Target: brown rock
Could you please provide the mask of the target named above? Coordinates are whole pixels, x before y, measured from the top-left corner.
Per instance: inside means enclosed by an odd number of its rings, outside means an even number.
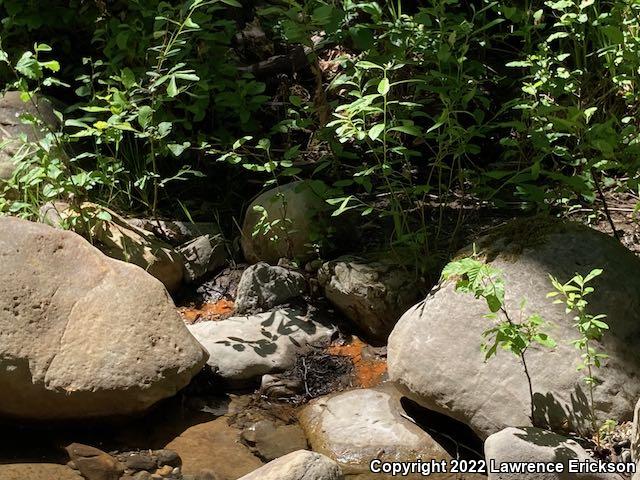
[[[111,220],[97,220],[88,225],[82,222],[75,222],[74,230],[86,238],[91,238],[94,244],[104,253],[112,258],[137,265],[162,282],[170,293],[178,290],[182,284],[184,264],[182,255],[175,251],[172,246],[156,237],[153,233],[132,225],[115,212],[85,201],[82,205],[83,210],[96,216],[100,211],[109,214]],[[66,202],[53,202],[43,206],[40,211],[41,221],[55,227],[59,227],[62,222],[75,214]]]
[[[78,468],[83,477],[87,480],[119,480],[124,472],[124,466],[110,455],[96,448],[81,444],[75,443],[65,447],[71,459]]]
[[[210,471],[216,480],[234,480],[260,467],[263,463],[255,456],[240,441],[240,431],[228,424],[226,418],[221,417],[213,421],[193,426],[184,431],[181,435],[169,443],[165,448],[173,450],[179,454],[182,460],[182,471],[184,475],[199,475],[204,471]]]
[[[269,421],[259,421],[254,428],[254,438],[255,448],[259,456],[266,461],[270,461],[283,456],[294,451],[308,449],[307,441],[303,431],[298,425],[285,425],[277,426]]]
[[[155,474],[163,476],[167,476],[171,474],[173,471],[173,467],[169,466],[170,465],[166,465],[156,470]]]
[[[54,464],[40,463],[32,464],[12,464],[0,465],[0,480],[83,480],[83,478],[75,471],[67,466]]]
[[[186,329],[163,285],[136,266],[109,259],[77,234],[6,216],[0,219],[0,377],[0,414],[31,419],[70,419],[134,413],[145,410],[159,400],[173,395],[187,384],[202,367],[207,357],[202,348]]]

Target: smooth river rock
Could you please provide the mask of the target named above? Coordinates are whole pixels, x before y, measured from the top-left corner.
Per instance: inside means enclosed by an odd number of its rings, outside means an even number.
[[[40,420],[71,419],[136,413],[146,409],[161,399],[169,397],[188,384],[208,359],[206,353],[185,327],[163,285],[138,267],[108,258],[75,233],[5,216],[0,220],[0,358],[0,415]]]
[[[262,467],[257,470],[242,477],[238,480],[341,480],[344,478],[338,465],[332,460],[321,454],[304,450],[300,450],[286,455],[275,460]]]
[[[427,461],[451,460],[451,455],[426,432],[409,420],[400,402],[401,394],[393,384],[387,383],[379,387],[368,389],[358,389],[322,397],[312,401],[301,411],[299,418],[312,449],[325,455],[337,462],[346,476],[354,480],[369,480],[394,478],[380,473],[370,473],[369,466],[372,459],[378,459],[384,462],[410,462],[420,459]],[[457,474],[431,474],[428,478],[441,479],[458,479]],[[425,477],[417,473],[404,478],[420,479]],[[474,478],[472,475],[463,478]]]
[[[559,431],[569,429],[590,430],[588,390],[583,379],[584,373],[577,370],[581,357],[570,342],[578,337],[571,314],[566,314],[563,305],[554,305],[547,295],[553,288],[549,279],[549,273],[566,282],[577,272],[586,275],[594,268],[604,268],[604,272],[593,284],[596,291],[588,297],[591,314],[606,313],[610,330],[599,347],[609,356],[595,373],[602,383],[595,388],[595,401],[599,422],[611,417],[617,421],[631,420],[640,389],[637,374],[640,368],[640,260],[613,238],[584,226],[531,219],[525,219],[507,225],[478,243],[477,248],[493,266],[503,271],[506,284],[506,308],[515,317],[519,316],[521,301],[526,300],[525,314],[538,313],[553,326],[547,330],[557,343],[557,347],[551,350],[533,345],[526,353],[533,384],[536,425]],[[389,337],[388,362],[390,378],[403,385],[410,396],[424,406],[470,425],[482,439],[511,425],[530,425],[530,402],[526,378],[518,358],[508,352],[501,351],[486,363],[480,348],[483,331],[493,324],[483,316],[488,312],[485,300],[477,300],[471,295],[455,292],[453,282],[445,282],[434,288],[427,298],[404,314]]]
[[[333,327],[316,318],[315,314],[305,314],[293,309],[283,309],[250,316],[238,316],[219,321],[202,322],[187,326],[189,330],[209,353],[209,364],[217,375],[232,384],[241,384],[256,380],[264,374],[283,371],[293,366],[297,354],[308,350],[310,345],[328,342],[334,331]]]
[[[526,428],[519,428],[509,427],[487,438],[485,445],[485,454],[487,462],[492,464],[488,477],[489,480],[512,480],[516,478],[520,480],[624,480],[618,473],[585,473],[569,472],[569,460],[576,461],[582,463],[596,461],[575,441],[548,431],[530,427]],[[491,470],[500,470],[502,464],[516,464],[523,462],[535,462],[541,464],[561,463],[564,471],[558,472],[513,473],[497,472]]]
[[[296,181],[267,191],[258,196],[247,208],[242,228],[241,246],[246,260],[252,264],[262,261],[275,265],[280,258],[295,258],[305,262],[315,254],[311,244],[317,234],[326,233],[326,225],[323,217],[328,205],[324,201],[322,195],[324,189],[318,188],[318,182],[306,181]],[[264,228],[268,222],[272,228]],[[257,211],[255,207],[263,209]]]

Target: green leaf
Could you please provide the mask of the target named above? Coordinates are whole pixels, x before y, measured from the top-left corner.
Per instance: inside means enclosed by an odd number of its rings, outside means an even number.
[[[371,128],[368,133],[369,137],[373,140],[375,140],[381,135],[385,128],[385,124],[377,124],[372,127]]]
[[[149,106],[142,106],[138,111],[138,115],[137,119],[140,126],[144,129],[150,124],[152,117],[153,113],[153,109]]]
[[[502,307],[502,303],[499,298],[495,295],[487,295],[486,300],[487,304],[491,312],[495,313],[499,311],[500,311],[501,307]]]
[[[389,79],[385,76],[379,83],[377,87],[378,92],[382,95],[385,96],[389,92],[390,88],[390,84]]]
[[[356,68],[367,70],[370,69],[378,69],[383,70],[385,69],[381,66],[369,61],[360,61],[356,64]]]
[[[175,157],[179,157],[186,149],[190,147],[191,143],[189,142],[184,142],[181,144],[168,144],[167,147]]]
[[[387,130],[390,131],[395,131],[403,133],[414,136],[421,136],[422,134],[420,128],[414,125],[403,125],[399,126],[393,127]]]
[[[174,76],[171,76],[167,88],[167,95],[172,98],[178,95],[178,90]]]

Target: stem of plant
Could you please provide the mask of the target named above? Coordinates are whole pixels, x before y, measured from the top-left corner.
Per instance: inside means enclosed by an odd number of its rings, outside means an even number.
[[[533,390],[532,381],[526,361],[525,355],[526,351],[526,347],[520,354],[520,358],[524,371],[527,380],[530,398],[530,419],[533,426],[535,426],[534,415],[534,394]],[[509,324],[514,325],[514,323],[511,319],[508,313],[504,307],[500,307],[500,309],[504,315]]]

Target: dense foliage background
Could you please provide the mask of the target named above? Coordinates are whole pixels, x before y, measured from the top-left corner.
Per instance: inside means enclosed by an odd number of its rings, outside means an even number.
[[[264,186],[302,178],[316,180],[336,215],[359,213],[386,227],[387,241],[418,259],[426,259],[440,246],[445,212],[473,206],[559,213],[587,207],[600,211],[603,189],[638,190],[639,144],[640,0],[474,1],[433,0],[429,2],[300,0],[245,1],[71,0],[0,0],[2,80],[8,89],[54,97],[61,122],[43,141],[26,144],[16,157],[19,167],[0,201],[0,212],[33,216],[44,202],[65,197],[79,206],[85,199],[123,211],[199,219],[217,217],[232,227],[254,193]]]

